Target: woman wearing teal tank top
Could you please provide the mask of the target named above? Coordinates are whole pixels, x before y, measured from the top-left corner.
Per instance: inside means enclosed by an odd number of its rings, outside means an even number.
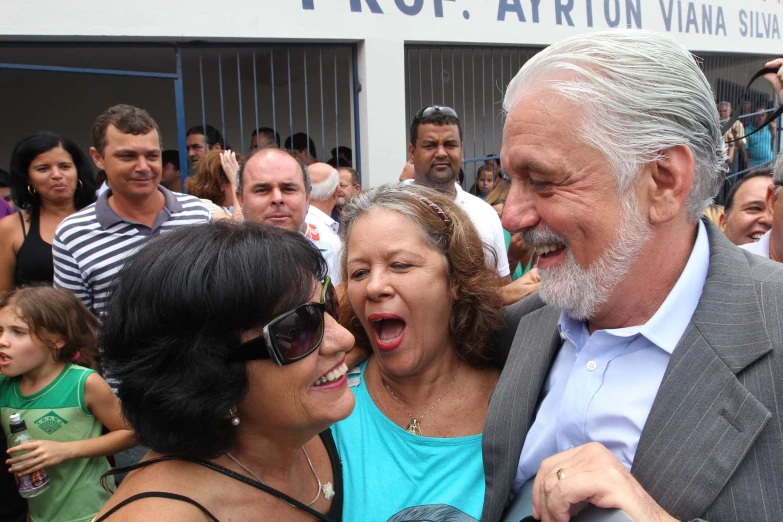
[[[134,437],[123,421],[118,402],[108,385],[95,371],[74,363],[89,364],[96,341],[97,321],[75,296],[68,291],[45,287],[31,287],[0,295],[0,423],[6,436],[10,439],[9,416],[17,412],[25,422],[28,433],[36,440],[9,449],[11,457],[5,461],[11,473],[27,474],[45,469],[49,478],[49,488],[37,496],[27,499],[32,522],[74,522],[89,521],[109,498],[109,494],[100,487],[100,476],[110,468],[106,456],[134,445]],[[103,425],[112,431],[102,436]]]
[[[344,520],[381,521],[429,520],[475,521],[480,518],[484,499],[484,475],[481,447],[481,434],[490,396],[500,372],[490,364],[488,349],[489,337],[500,325],[499,277],[485,260],[482,243],[468,216],[449,198],[433,190],[414,185],[402,187],[384,186],[356,195],[342,210],[345,243],[344,274],[346,293],[354,316],[351,321],[357,341],[370,344],[373,356],[348,375],[357,403],[351,416],[332,427],[344,467],[345,500]],[[384,241],[377,241],[377,230],[384,230]]]

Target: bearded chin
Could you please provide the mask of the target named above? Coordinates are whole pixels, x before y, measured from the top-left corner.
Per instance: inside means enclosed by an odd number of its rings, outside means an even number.
[[[565,262],[559,266],[540,270],[541,281],[539,289],[540,296],[546,303],[562,308],[572,319],[585,321],[593,318],[601,305],[607,302],[619,283],[623,281],[638,255],[649,239],[651,232],[651,227],[641,213],[634,194],[624,198],[621,225],[613,242],[591,266],[583,268],[578,264],[571,251],[567,249]]]

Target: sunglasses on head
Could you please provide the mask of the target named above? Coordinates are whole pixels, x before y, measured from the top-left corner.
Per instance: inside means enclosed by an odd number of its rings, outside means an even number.
[[[428,107],[423,108],[416,114],[415,119],[420,119],[428,117],[435,113],[440,113],[447,116],[458,118],[456,111],[450,107],[433,105]]]
[[[229,361],[242,361],[272,359],[279,365],[287,365],[305,358],[318,348],[324,337],[324,312],[330,315],[339,322],[339,306],[334,287],[331,283],[330,278],[326,277],[322,285],[320,303],[307,302],[272,319],[263,329],[261,335],[236,346],[231,351],[228,357]]]

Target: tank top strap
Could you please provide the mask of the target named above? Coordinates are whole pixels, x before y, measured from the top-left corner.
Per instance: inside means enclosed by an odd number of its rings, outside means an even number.
[[[184,502],[192,505],[198,508],[213,522],[220,522],[214,515],[203,506],[196,501],[188,497],[181,495],[172,493],[152,491],[153,492],[145,492],[134,495],[125,499],[114,506],[101,517],[93,519],[91,522],[100,522],[106,519],[120,509],[133,502],[146,498],[162,498]]]
[[[28,233],[29,234],[34,236],[40,238],[40,213],[39,209],[34,209],[30,211],[31,220],[30,218],[30,225]]]
[[[210,469],[278,498],[292,506],[304,511],[313,516],[322,522],[333,522],[333,520],[299,501],[263,483],[240,474],[218,464],[198,458],[194,458],[172,455],[165,455],[141,462],[128,466],[119,468],[115,468],[103,474],[101,478],[101,486],[112,494],[107,485],[107,478],[117,474],[126,473],[146,467],[159,462],[168,461],[181,461],[194,463]]]
[[[19,217],[21,226],[23,233],[23,238],[26,238],[27,234],[27,230],[25,226],[24,218],[23,213],[20,211],[17,213]]]

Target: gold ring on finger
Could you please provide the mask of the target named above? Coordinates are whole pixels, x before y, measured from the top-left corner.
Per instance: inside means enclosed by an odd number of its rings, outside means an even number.
[[[556,473],[558,480],[563,480],[566,476],[563,468],[559,468]]]

